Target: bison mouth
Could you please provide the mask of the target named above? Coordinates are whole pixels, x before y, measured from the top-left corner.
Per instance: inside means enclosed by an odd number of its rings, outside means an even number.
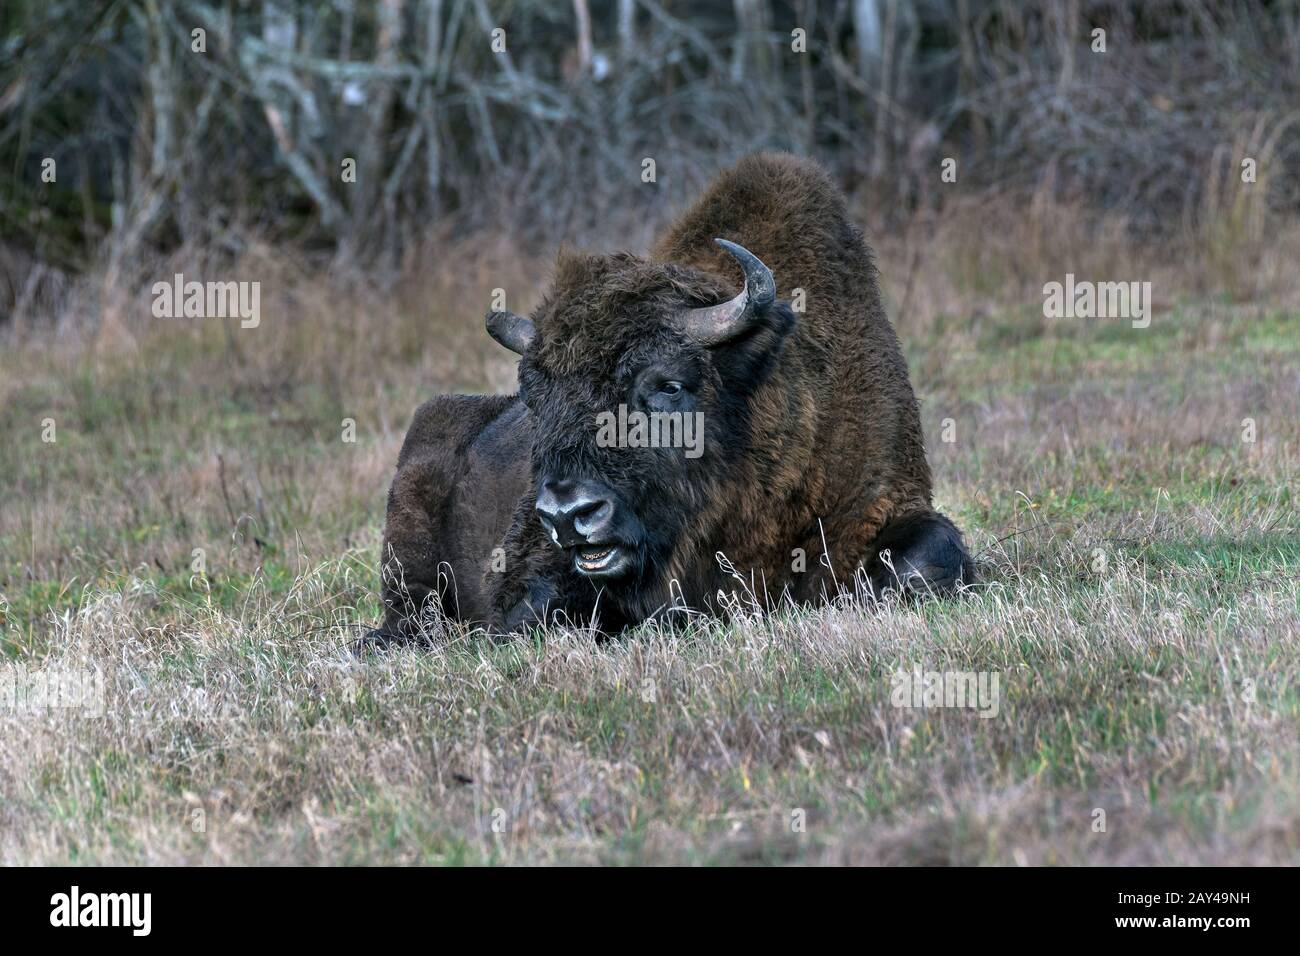
[[[591,578],[611,579],[624,575],[631,567],[634,560],[629,548],[615,542],[595,545],[587,544],[574,549],[574,567],[577,572]]]
[[[575,573],[586,578],[612,584],[616,579],[634,575],[641,561],[640,547],[646,532],[637,517],[616,491],[600,480],[583,478],[555,477],[547,473],[539,477],[534,509],[541,527],[570,562]]]

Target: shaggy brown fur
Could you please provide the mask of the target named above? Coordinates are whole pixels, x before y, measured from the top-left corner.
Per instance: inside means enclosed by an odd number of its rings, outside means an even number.
[[[654,247],[653,260],[682,264],[734,279],[735,266],[710,239],[721,235],[747,248],[772,268],[782,298],[804,289],[807,303],[774,374],[753,398],[753,469],[734,490],[707,503],[692,525],[692,550],[708,549],[719,528],[729,528],[727,555],[738,569],[757,568],[774,594],[789,585],[796,596],[815,597],[833,574],[842,582],[875,555],[871,544],[887,521],[930,510],[932,493],[917,405],[896,336],[881,303],[875,267],[860,230],[850,222],[841,193],[817,165],[794,157],[763,155],[746,158],[714,184]],[[810,555],[822,555],[822,535],[833,568],[791,572],[791,549],[802,548]]]
[[[715,557],[721,552],[761,598],[818,599],[849,583],[860,568],[880,587],[889,576],[879,553],[885,543],[921,575],[921,584],[947,588],[972,570],[955,527],[931,508],[931,481],[915,399],[895,334],[884,313],[870,252],[831,179],[814,163],[784,154],[749,156],[721,176],[657,243],[649,256],[561,254],[551,290],[532,317],[537,333],[519,365],[526,412],[508,398],[479,399],[471,415],[465,398],[434,400],[416,416],[390,497],[386,548],[403,565],[411,599],[439,591],[430,567],[451,560],[463,588],[456,616],[481,621],[486,597],[491,627],[509,630],[542,604],[582,617],[598,604],[603,624],[636,622],[680,601],[697,608],[713,607],[716,592],[738,587]],[[625,497],[652,531],[646,572],[633,585],[598,588],[578,578],[532,513],[539,473],[596,475]],[[595,446],[592,415],[618,405],[638,371],[659,363],[692,378],[694,406],[705,412],[708,454],[695,463]],[[803,312],[779,303],[752,335],[708,349],[686,339],[677,320],[686,308],[717,303],[741,289],[736,263],[713,243],[724,236],[753,252],[772,270],[781,299],[804,295]],[[488,573],[482,588],[467,594],[462,577],[487,564],[497,541],[505,548],[505,573]],[[527,443],[532,455],[531,481],[508,456]],[[499,421],[498,434],[476,452],[476,430]],[[388,630],[401,629],[406,613],[389,601]],[[494,480],[484,462],[504,469],[509,478]],[[477,513],[474,534],[459,525]]]
[[[483,576],[491,570],[492,552],[508,528],[516,502],[527,489],[529,433],[523,407],[511,396],[442,396],[424,403],[416,412],[401,449],[389,496],[381,563],[382,592],[386,610],[385,628],[394,637],[411,637],[420,613],[433,600],[452,617],[476,623],[488,623],[488,606]]]

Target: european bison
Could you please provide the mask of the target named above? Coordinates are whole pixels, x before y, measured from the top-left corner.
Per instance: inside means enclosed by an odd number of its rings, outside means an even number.
[[[517,396],[439,396],[418,409],[402,449],[389,499],[383,557],[385,624],[370,636],[379,642],[416,636],[420,610],[433,599],[452,617],[505,633],[558,613],[612,630],[681,608],[716,610],[740,589],[764,602],[820,600],[846,586],[947,593],[974,575],[958,528],[934,510],[917,404],[895,334],[883,311],[870,252],[830,178],[815,163],[783,154],[748,156],[720,177],[656,244],[649,256],[560,254],[552,288],[530,319],[502,311],[488,315],[488,333],[520,355]],[[670,441],[650,442],[624,426],[638,414],[662,425]]]

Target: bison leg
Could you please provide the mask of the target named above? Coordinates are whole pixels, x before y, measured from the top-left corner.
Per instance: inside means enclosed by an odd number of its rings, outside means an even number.
[[[974,566],[959,531],[950,519],[935,511],[917,513],[892,521],[884,527],[874,543],[875,553],[866,566],[873,589],[877,595],[893,590],[908,594],[952,593],[959,584],[969,584],[974,582]]]
[[[385,538],[381,555],[381,590],[385,613],[384,625],[367,634],[365,643],[375,647],[419,637],[421,616],[429,605],[441,606],[448,590],[448,564],[441,553],[440,544],[446,539],[445,512],[453,490],[454,477],[430,462],[418,462],[408,465],[399,471],[390,490]],[[455,603],[446,609],[455,617]]]
[[[421,620],[427,607],[437,605],[450,618],[477,624],[484,616],[481,576],[486,553],[480,553],[462,515],[456,513],[457,494],[470,464],[468,449],[499,416],[515,403],[510,396],[443,396],[425,403],[416,412],[399,456],[396,474],[390,489],[381,559],[381,588],[386,617],[381,627],[369,632],[360,643],[368,648],[421,638]]]

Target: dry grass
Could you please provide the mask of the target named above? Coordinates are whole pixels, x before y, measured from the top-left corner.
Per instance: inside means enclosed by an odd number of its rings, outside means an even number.
[[[375,565],[386,482],[411,408],[437,390],[509,387],[511,363],[479,330],[489,289],[501,287],[526,308],[546,265],[505,243],[464,238],[436,245],[436,264],[387,287],[319,275],[277,250],[254,250],[230,277],[263,280],[263,325],[151,320],[146,296],[88,299],[54,337],[12,342],[1,360],[0,623],[5,675],[91,666],[104,674],[105,715],[0,710],[0,862],[471,862],[1300,863],[1300,564],[1294,480],[1300,437],[1300,323],[1293,270],[1298,232],[1278,226],[1253,270],[1206,241],[1175,253],[1131,246],[1113,226],[1089,233],[1060,206],[1021,213],[975,204],[880,245],[882,272],[922,399],[941,505],[969,531],[987,583],[962,601],[873,610],[857,604],[702,625],[678,634],[645,629],[607,644],[565,630],[503,647],[451,628],[440,645],[356,661],[345,648],[357,627],[377,618]],[[1042,319],[1041,285],[1066,273],[1154,281],[1158,308],[1152,326]],[[999,674],[999,714],[891,706],[893,673],[913,667]],[[39,441],[43,418],[57,420],[58,443]],[[357,420],[357,443],[340,442],[342,418]],[[158,276],[201,268],[181,261],[159,264]],[[206,574],[192,573],[193,549],[204,549]],[[1256,421],[1256,441],[1242,441],[1244,418]]]
[[[340,649],[339,631],[301,632],[350,619],[365,567],[350,562],[310,570],[281,595],[255,585],[237,611],[180,602],[138,579],[89,597],[56,631],[58,649],[46,666],[93,661],[106,671],[107,716],[6,719],[0,753],[5,769],[5,862],[305,862],[818,860],[865,862],[1294,862],[1299,839],[1294,655],[1276,645],[1295,638],[1295,579],[1214,609],[1132,561],[1118,565],[1102,588],[1078,589],[1068,563],[1011,579],[958,611],[836,609],[670,635],[646,633],[603,647],[574,632],[500,650],[468,637],[359,664]],[[938,670],[993,670],[1002,674],[999,714],[989,720],[964,712],[900,710],[890,706],[891,672],[917,662]],[[1247,676],[1258,679],[1256,704],[1236,700]],[[1108,811],[1107,833],[1091,832],[1095,807]],[[791,833],[792,813],[806,810],[807,832]],[[195,809],[204,812],[204,832],[192,831]],[[491,829],[499,807],[506,829]]]

